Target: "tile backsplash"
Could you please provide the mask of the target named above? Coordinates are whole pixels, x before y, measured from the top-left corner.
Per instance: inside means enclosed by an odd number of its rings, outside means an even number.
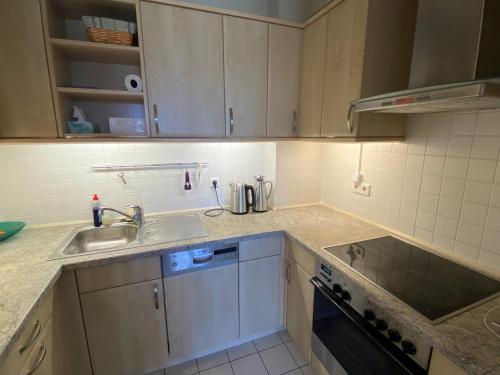
[[[421,115],[408,117],[407,136],[406,142],[354,144],[323,144],[323,157],[322,202],[343,209],[437,246],[452,255],[463,257],[482,266],[500,271],[500,168],[498,163],[500,148],[500,112],[478,112],[437,115]],[[372,185],[372,195],[368,197],[353,194],[351,176],[358,168],[361,148],[361,171],[365,182]]]
[[[265,174],[274,181],[275,144],[271,142],[254,143],[121,143],[105,144],[101,143],[87,144],[0,144],[0,159],[2,163],[2,176],[0,180],[0,220],[22,220],[34,225],[86,220],[91,220],[91,197],[94,192],[100,195],[103,204],[117,208],[133,204],[143,204],[146,213],[154,213],[216,206],[215,193],[209,186],[209,177],[216,176],[221,178],[222,190],[221,203],[225,203],[228,193],[228,183],[235,181],[253,182],[256,174]],[[127,184],[123,184],[116,172],[92,172],[90,167],[95,165],[176,162],[199,162],[209,162],[209,168],[202,170],[200,181],[195,170],[190,170],[192,191],[183,191],[185,170],[154,170],[125,172]]]

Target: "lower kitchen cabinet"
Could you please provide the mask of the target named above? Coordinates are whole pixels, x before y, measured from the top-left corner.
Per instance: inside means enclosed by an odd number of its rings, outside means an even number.
[[[241,338],[269,333],[279,330],[279,318],[281,290],[280,276],[281,272],[281,255],[277,255],[243,262],[239,264],[240,325],[240,334]]]
[[[167,329],[166,324],[162,283],[161,279],[149,281],[82,294],[81,301],[90,354],[94,375],[135,375],[142,374],[165,367],[168,357]]]
[[[234,263],[229,265],[204,270],[200,272],[191,272],[164,278],[164,285],[165,289],[168,332],[171,358],[175,359],[192,355],[235,340],[239,339],[238,304],[238,264]]]
[[[306,272],[295,262],[291,259],[287,259],[286,272],[287,288],[286,315],[286,325],[289,333],[308,360],[310,360],[311,352],[312,322],[314,295],[314,288],[309,281],[312,276]]]

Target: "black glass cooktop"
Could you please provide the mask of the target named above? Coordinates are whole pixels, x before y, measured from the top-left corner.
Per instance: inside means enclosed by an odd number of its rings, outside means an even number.
[[[487,276],[453,262],[393,237],[389,236],[354,243],[326,248],[334,256],[394,296],[400,299],[434,323],[442,321],[462,311],[466,308],[500,293],[500,282]]]

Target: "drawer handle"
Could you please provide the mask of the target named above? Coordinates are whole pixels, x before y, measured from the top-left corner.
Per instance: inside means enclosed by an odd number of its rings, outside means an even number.
[[[39,367],[40,367],[44,360],[46,355],[47,350],[45,346],[42,346],[40,349],[39,357],[31,369],[27,371],[24,375],[30,375],[34,374]]]
[[[32,333],[30,337],[26,343],[19,348],[19,353],[21,354],[27,350],[37,339],[39,336],[41,332],[41,328],[42,328],[39,320],[36,320],[36,322]]]
[[[291,263],[287,262],[285,273],[286,280],[289,285],[291,283],[290,270],[290,264]]]
[[[153,289],[154,295],[154,301],[155,309],[158,310],[159,308],[159,292],[158,287],[156,284]]]

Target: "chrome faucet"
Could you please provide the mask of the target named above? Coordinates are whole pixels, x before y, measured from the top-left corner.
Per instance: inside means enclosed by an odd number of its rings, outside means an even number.
[[[144,213],[143,207],[138,205],[133,205],[131,206],[127,206],[127,208],[131,208],[134,212],[132,216],[119,210],[108,207],[103,207],[99,208],[99,216],[102,217],[103,213],[106,211],[110,211],[119,214],[132,221],[137,225],[139,229],[141,229],[145,222]]]

